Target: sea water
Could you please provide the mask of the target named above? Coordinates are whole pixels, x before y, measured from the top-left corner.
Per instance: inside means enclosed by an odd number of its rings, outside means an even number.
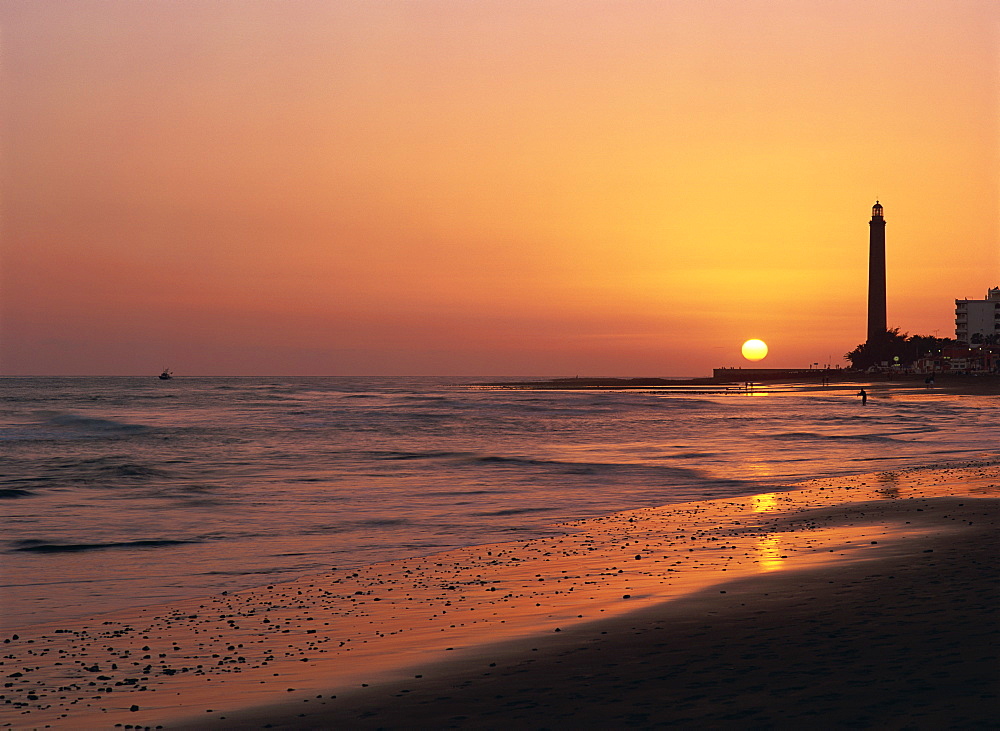
[[[862,408],[852,389],[759,389],[754,393],[643,391],[558,391],[478,388],[468,378],[177,378],[163,382],[155,378],[0,378],[0,506],[4,514],[0,546],[0,625],[8,628],[280,581],[310,573],[438,552],[455,546],[517,540],[557,530],[560,522],[640,507],[774,491],[810,478],[998,456],[997,397],[965,397],[916,392],[873,398]]]

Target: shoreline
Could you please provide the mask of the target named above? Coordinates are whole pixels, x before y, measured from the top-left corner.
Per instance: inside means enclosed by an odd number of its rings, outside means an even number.
[[[120,724],[199,728],[281,723],[297,729],[342,724],[360,728],[376,706],[383,724],[401,723],[418,711],[399,698],[426,698],[416,686],[429,690],[499,672],[480,666],[487,655],[509,658],[507,668],[520,667],[527,652],[537,658],[568,650],[564,645],[542,649],[540,641],[576,644],[600,622],[616,625],[602,631],[618,641],[630,636],[624,626],[645,612],[674,612],[719,591],[760,598],[759,584],[797,577],[779,593],[828,573],[865,571],[866,564],[895,562],[927,551],[986,551],[983,523],[997,519],[1000,469],[996,463],[977,463],[959,467],[940,466],[801,483],[785,492],[640,509],[562,525],[565,533],[526,541],[463,548],[429,556],[380,563],[362,569],[305,577],[291,582],[84,620],[31,627],[5,645],[4,676],[21,673],[5,691],[6,704],[3,722],[18,727],[104,728]],[[536,711],[540,723],[555,723],[552,709]],[[974,514],[973,526],[960,527],[955,516]],[[475,706],[468,697],[454,701],[454,708]],[[451,719],[427,716],[430,726]]]

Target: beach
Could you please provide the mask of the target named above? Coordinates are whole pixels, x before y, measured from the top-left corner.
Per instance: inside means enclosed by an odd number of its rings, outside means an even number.
[[[0,193],[0,730],[290,730],[867,729],[1000,729],[1000,264],[996,93],[1000,0],[853,3],[804,0],[521,1],[0,1],[3,166]]]
[[[1000,466],[985,462],[815,480],[785,491],[640,509],[565,524],[552,536],[470,547],[354,569],[319,573],[290,582],[29,628],[4,638],[4,725],[17,728],[105,728],[120,727],[209,728],[524,728],[719,727],[987,728],[997,714],[998,571],[996,567]]]

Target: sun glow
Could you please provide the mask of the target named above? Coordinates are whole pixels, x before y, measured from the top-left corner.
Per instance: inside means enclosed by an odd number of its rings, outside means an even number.
[[[894,15],[891,35],[880,22],[857,22],[864,0],[701,2],[271,2],[157,2],[61,3],[56,14],[43,3],[1,3],[3,120],[18,141],[3,158],[0,305],[2,374],[158,374],[167,362],[181,375],[523,375],[529,372],[698,377],[721,365],[743,364],[726,343],[767,334],[780,348],[770,366],[792,367],[851,350],[865,326],[869,216],[877,194],[888,202],[887,247],[906,245],[907,255],[890,261],[892,322],[916,333],[954,328],[950,299],[978,292],[999,264],[996,135],[996,2],[913,2]],[[941,240],[963,240],[963,257],[940,257]]]
[[[766,357],[768,353],[768,346],[762,340],[756,339],[752,339],[745,342],[742,346],[742,354],[745,359],[752,361],[759,361]]]

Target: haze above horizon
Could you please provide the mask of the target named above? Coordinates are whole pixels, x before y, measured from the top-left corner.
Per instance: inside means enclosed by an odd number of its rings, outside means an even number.
[[[868,221],[876,198],[885,206],[889,326],[918,334],[953,336],[954,298],[982,297],[1000,278],[1000,5],[986,0],[665,2],[337,1],[82,0],[0,4],[0,160],[0,375],[151,374],[169,365],[178,375],[541,375],[700,376],[715,367],[745,365],[739,347],[751,337],[767,341],[771,369],[833,362],[865,339]]]

